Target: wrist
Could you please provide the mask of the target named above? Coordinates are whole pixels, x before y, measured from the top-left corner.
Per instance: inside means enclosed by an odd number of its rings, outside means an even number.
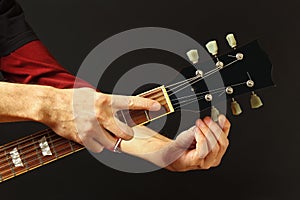
[[[69,107],[72,106],[72,98],[70,98],[70,90],[59,89],[52,87],[45,86],[47,87],[43,87],[43,89],[38,91],[36,95],[36,107],[37,107],[35,111],[36,113],[32,115],[37,117],[33,120],[49,125],[59,119],[60,119],[62,114],[69,114],[69,112],[73,109]]]

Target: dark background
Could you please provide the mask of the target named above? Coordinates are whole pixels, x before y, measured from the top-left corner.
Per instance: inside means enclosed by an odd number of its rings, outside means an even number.
[[[117,171],[103,165],[93,158],[87,151],[83,151],[3,183],[0,186],[0,195],[1,199],[143,199],[236,199],[255,200],[282,199],[299,199],[300,179],[299,145],[300,141],[299,126],[299,73],[298,48],[300,31],[298,21],[300,16],[298,1],[261,1],[257,0],[247,1],[165,1],[83,0],[19,0],[26,14],[28,20],[40,38],[58,60],[62,64],[73,73],[76,72],[84,58],[96,45],[110,36],[128,29],[147,26],[155,26],[173,29],[186,34],[203,44],[215,37],[221,41],[228,32],[237,32],[238,42],[242,44],[260,37],[263,48],[267,51],[274,66],[273,76],[277,87],[264,90],[261,94],[265,104],[263,108],[257,111],[247,111],[237,118],[227,114],[233,124],[230,135],[230,146],[220,166],[207,171],[194,171],[183,173],[172,173],[163,169],[158,171],[144,174],[130,174]],[[40,123],[22,123],[0,124],[1,131],[0,140],[2,144],[25,135],[44,128]],[[220,45],[220,51],[225,50],[225,45]],[[240,98],[249,100],[247,95]]]

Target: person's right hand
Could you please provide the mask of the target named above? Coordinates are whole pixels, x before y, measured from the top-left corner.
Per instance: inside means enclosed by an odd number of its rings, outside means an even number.
[[[52,100],[44,103],[48,104],[42,114],[42,122],[48,126],[59,135],[79,143],[83,145],[93,152],[101,152],[105,146],[105,148],[111,149],[115,146],[115,141],[119,138],[126,140],[130,140],[133,136],[133,132],[131,128],[114,117],[116,112],[116,111],[125,109],[138,110],[150,110],[154,111],[160,109],[160,104],[153,100],[135,96],[110,95],[98,92],[89,88],[82,88],[78,89],[54,89],[54,96],[50,99]],[[108,131],[114,134],[113,137]]]

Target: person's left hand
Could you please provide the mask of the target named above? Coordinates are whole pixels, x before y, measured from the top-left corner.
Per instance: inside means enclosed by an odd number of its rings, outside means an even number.
[[[221,162],[223,155],[224,155],[229,144],[228,136],[230,128],[230,123],[224,115],[220,115],[218,124],[214,122],[210,117],[205,117],[204,120],[198,119],[195,126],[181,133],[176,139],[173,144],[174,145],[172,149],[182,149],[183,152],[178,159],[167,166],[166,169],[173,171],[184,171],[202,169],[207,169],[218,166]]]

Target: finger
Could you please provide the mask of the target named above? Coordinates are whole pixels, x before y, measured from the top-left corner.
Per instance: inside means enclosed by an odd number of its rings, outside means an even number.
[[[100,125],[100,131],[97,131],[97,133],[93,135],[93,139],[103,145],[106,149],[113,150],[115,145],[117,141],[117,138],[114,137],[107,131],[102,127]]]
[[[205,158],[208,154],[209,153],[209,149],[208,146],[207,141],[204,135],[198,127],[196,127],[195,131],[196,147],[196,151],[198,155],[198,158],[201,159]]]
[[[99,142],[92,138],[86,138],[83,142],[84,146],[89,150],[93,152],[98,153],[102,152],[104,148],[102,144],[99,143]]]
[[[122,109],[142,110],[147,110],[156,111],[160,110],[161,106],[158,102],[151,99],[135,96],[126,96],[116,95],[112,95],[112,102],[113,108],[121,110]]]
[[[209,168],[215,165],[216,161],[216,159],[218,156],[220,150],[219,145],[216,145],[212,150],[205,158],[204,164],[204,168]]]
[[[213,121],[210,117],[205,117],[203,121],[204,121],[207,127],[209,127],[209,128],[214,135],[219,144],[224,144],[227,138],[225,134],[218,124]]]
[[[113,133],[113,134],[119,138],[122,138],[124,140],[131,140],[133,138],[134,132],[131,128],[116,118],[111,118],[111,119],[106,121],[102,124],[104,127],[106,129]]]
[[[221,146],[218,154],[215,158],[215,160],[212,166],[218,166],[220,164],[223,157],[226,152],[229,142],[228,141],[226,146],[225,144],[222,148]]]
[[[215,158],[213,166],[217,166],[220,163],[223,156],[224,155],[229,144],[229,142],[226,135],[218,124],[214,122],[211,118],[207,117],[203,119],[205,123],[210,129],[215,136],[218,142],[219,146],[219,150]],[[210,158],[209,161],[211,161]]]
[[[194,126],[188,129],[189,130],[184,131],[177,136],[175,142],[176,146],[180,148],[185,149],[189,148],[192,143],[194,140],[195,136],[195,132],[196,126]]]
[[[210,152],[217,144],[218,146],[218,143],[214,135],[206,124],[200,119],[199,118],[196,122],[196,125],[201,131],[205,137],[207,141],[209,149]]]
[[[229,132],[230,130],[231,124],[227,118],[223,115],[220,115],[219,118],[218,123],[219,121],[219,125],[222,129],[226,136],[228,137]]]

